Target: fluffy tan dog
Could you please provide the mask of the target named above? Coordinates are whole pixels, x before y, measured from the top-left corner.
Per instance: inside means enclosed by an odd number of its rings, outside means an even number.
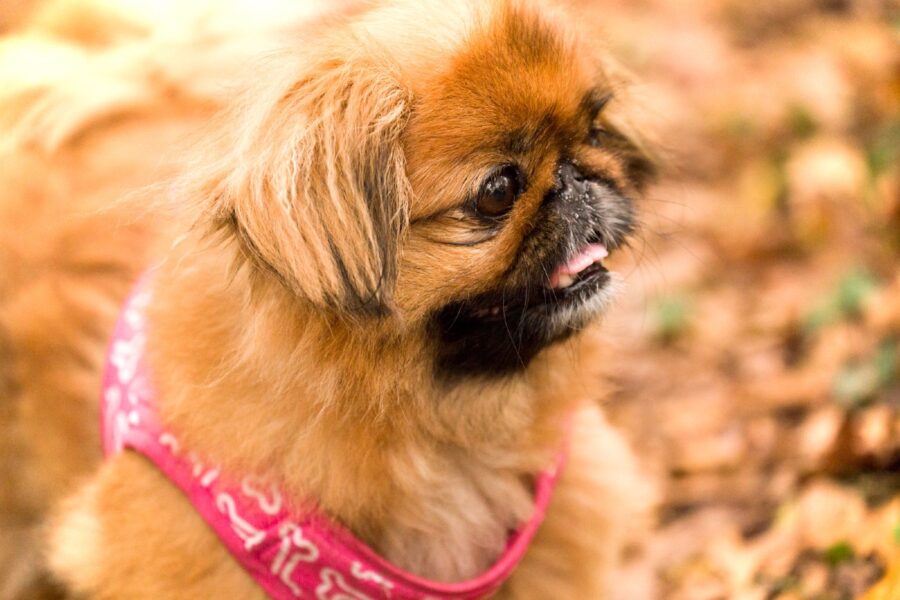
[[[625,116],[631,108],[606,59],[561,12],[527,0],[407,1],[335,8],[324,18],[310,2],[215,3],[215,10],[189,12],[177,3],[77,1],[49,3],[0,49],[0,477],[0,560],[0,599],[64,592],[91,599],[263,598],[263,593],[230,556],[180,492],[145,458],[128,452],[102,463],[96,424],[100,374],[112,325],[131,285],[154,264],[149,353],[163,419],[193,451],[232,471],[262,474],[293,498],[308,499],[403,569],[440,581],[464,580],[487,568],[504,549],[509,531],[532,514],[532,479],[564,444],[571,423],[570,457],[545,520],[525,559],[499,593],[500,598],[602,598],[609,592],[625,529],[649,498],[629,450],[596,408],[595,343],[589,327],[610,297],[616,278],[603,267],[597,250],[619,248],[633,229],[633,207],[650,165]],[[58,590],[40,573],[43,553]],[[594,249],[592,262],[572,264],[586,249]],[[191,153],[176,150],[190,134]]]

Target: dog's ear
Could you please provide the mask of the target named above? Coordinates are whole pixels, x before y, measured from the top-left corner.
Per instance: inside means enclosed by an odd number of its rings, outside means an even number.
[[[258,90],[232,113],[229,138],[235,146],[226,152],[214,183],[207,178],[207,197],[212,199],[212,224],[237,245],[241,259],[259,272],[272,277],[310,303],[346,313],[384,313],[390,311],[392,288],[396,278],[398,243],[408,224],[409,187],[401,138],[410,107],[410,97],[387,68],[372,59],[338,59],[307,61],[272,89]]]

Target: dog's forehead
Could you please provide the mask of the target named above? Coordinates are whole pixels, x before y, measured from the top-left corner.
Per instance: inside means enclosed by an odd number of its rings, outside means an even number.
[[[581,117],[582,98],[593,83],[585,55],[578,46],[577,39],[559,21],[546,18],[521,6],[505,6],[481,29],[473,34],[468,44],[449,61],[449,68],[437,84],[443,93],[436,98],[450,114],[474,126],[470,132],[475,135],[486,134],[488,145],[501,145],[512,140],[519,134],[538,128],[548,130],[564,128]],[[502,138],[495,137],[501,131]]]
[[[470,189],[496,165],[512,162],[531,164],[555,158],[566,146],[585,133],[591,102],[601,88],[599,69],[563,24],[519,6],[507,7],[470,35],[464,46],[446,60],[447,67],[432,79],[418,86],[416,106],[409,131],[409,142],[417,147],[410,154],[412,171],[418,165],[428,165],[419,176],[438,173],[451,179],[441,182],[446,189]],[[427,189],[438,182],[422,182]]]

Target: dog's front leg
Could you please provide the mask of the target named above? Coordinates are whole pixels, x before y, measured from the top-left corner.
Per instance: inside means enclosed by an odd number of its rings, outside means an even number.
[[[231,600],[265,600],[266,596],[235,561],[178,489],[143,457],[126,452],[110,460],[87,485],[66,502],[52,524],[50,540],[50,564],[53,572],[77,598],[88,600],[194,600],[201,598],[227,598]]]
[[[557,486],[545,519],[532,545],[512,577],[496,596],[502,600],[602,600],[610,596],[611,578],[627,535],[639,527],[654,499],[653,487],[639,477],[635,459],[622,436],[609,425],[598,409],[592,407],[581,412],[575,420],[569,460]]]

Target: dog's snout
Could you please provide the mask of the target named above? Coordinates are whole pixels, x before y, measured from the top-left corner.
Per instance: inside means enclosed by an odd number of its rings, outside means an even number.
[[[634,208],[630,199],[619,191],[611,181],[593,172],[586,173],[573,161],[561,161],[556,169],[554,186],[548,191],[543,207],[545,223],[555,225],[558,238],[562,240],[560,248],[580,247],[587,243],[602,243],[609,250],[617,248],[634,229]]]

